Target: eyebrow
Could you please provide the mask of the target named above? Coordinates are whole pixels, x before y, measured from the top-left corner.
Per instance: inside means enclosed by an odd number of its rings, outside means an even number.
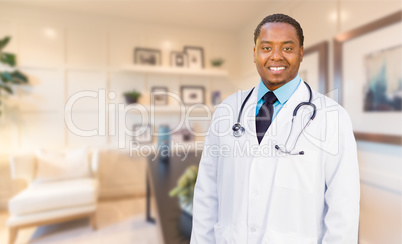
[[[283,44],[295,44],[295,42],[291,40],[287,40],[289,41],[280,42]],[[259,43],[266,43],[271,44],[274,42],[268,41],[262,41]]]

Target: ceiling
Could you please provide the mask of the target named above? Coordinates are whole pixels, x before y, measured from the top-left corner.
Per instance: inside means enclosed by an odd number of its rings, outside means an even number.
[[[60,11],[70,12],[132,20],[141,23],[172,25],[183,27],[191,27],[212,30],[218,30],[233,31],[238,30],[254,20],[258,16],[265,12],[270,14],[270,9],[277,8],[286,3],[296,2],[297,0],[289,0],[284,2],[269,0],[220,0],[216,1],[210,0],[164,0],[160,1],[152,0],[72,0],[55,0],[51,1],[35,0],[19,0],[15,1],[3,1],[10,5],[27,8],[36,8]]]

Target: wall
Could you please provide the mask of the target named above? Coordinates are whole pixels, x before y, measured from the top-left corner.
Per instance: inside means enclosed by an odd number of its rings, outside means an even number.
[[[117,71],[121,66],[132,62],[134,46],[155,47],[163,50],[163,64],[168,65],[169,50],[181,50],[184,45],[202,45],[205,49],[206,59],[220,55],[226,60],[225,67],[230,73],[229,81],[216,82],[212,80],[208,81],[209,90],[222,89],[225,96],[231,93],[228,84],[236,79],[238,89],[248,89],[257,84],[259,78],[252,60],[253,36],[254,29],[261,19],[270,13],[281,12],[294,16],[303,26],[306,38],[305,43],[306,48],[322,41],[329,41],[329,82],[333,85],[333,59],[332,38],[338,34],[365,24],[401,9],[401,1],[380,1],[299,1],[271,2],[268,7],[235,33],[213,32],[206,30],[199,30],[157,26],[114,19],[103,19],[97,16],[89,16],[60,12],[52,12],[30,9],[18,9],[1,2],[0,9],[0,37],[10,34],[14,37],[7,50],[17,53],[23,70],[32,78],[32,87],[19,90],[18,97],[10,97],[7,101],[8,112],[0,118],[0,205],[4,205],[6,200],[24,184],[10,184],[8,164],[9,154],[23,150],[30,150],[38,146],[58,148],[73,147],[83,142],[111,145],[115,140],[111,137],[90,138],[86,141],[71,135],[65,127],[62,108],[66,99],[79,88],[94,89],[105,87],[110,90],[116,87],[131,87],[131,82],[148,93],[152,84],[165,83],[165,79],[156,76],[149,81],[145,76],[129,74]],[[361,209],[360,242],[369,244],[374,243],[401,243],[401,184],[402,167],[400,163],[402,147],[383,144],[358,141],[358,148],[361,177]],[[84,109],[73,119],[89,130],[97,118],[93,112]],[[172,88],[176,89],[183,82],[180,76],[168,79]],[[49,39],[45,35],[54,37]]]
[[[264,11],[238,33],[239,44],[241,57],[240,78],[237,85],[242,89],[248,89],[256,85],[259,81],[259,77],[252,60],[253,34],[255,28],[265,16],[277,12],[281,12],[290,15],[299,21],[303,27],[305,39],[305,48],[324,41],[329,41],[329,74],[330,90],[332,90],[333,78],[333,56],[332,40],[336,35],[368,23],[402,9],[401,1],[344,1],[301,1],[297,3],[273,4],[268,11]],[[402,238],[401,232],[402,228],[402,166],[401,162],[402,154],[402,147],[394,145],[357,141],[361,183],[360,243],[364,244],[385,243],[402,243]]]
[[[149,104],[149,93],[153,86],[167,86],[170,92],[180,93],[180,85],[200,85],[206,87],[207,104],[211,105],[211,91],[221,90],[223,98],[232,92],[233,78],[237,70],[233,50],[236,45],[232,42],[234,33],[169,27],[109,18],[64,12],[50,11],[32,8],[18,8],[1,2],[0,13],[0,37],[8,35],[13,37],[6,51],[17,53],[19,66],[29,77],[31,85],[16,89],[16,96],[11,96],[4,100],[3,114],[0,118],[0,153],[1,157],[0,168],[0,207],[5,206],[6,200],[21,188],[10,182],[8,159],[11,154],[17,153],[30,152],[39,147],[60,150],[87,145],[94,147],[117,147],[117,135],[108,126],[119,116],[113,108],[106,111],[115,116],[99,116],[98,104],[100,97],[99,89],[105,89],[106,105],[124,103],[122,92],[136,88],[143,93],[140,103]],[[226,61],[222,68],[229,71],[229,76],[221,78],[205,76],[179,75],[157,75],[128,72],[123,70],[123,66],[133,63],[135,47],[154,48],[162,50],[162,66],[170,66],[170,51],[181,51],[185,45],[203,47],[206,67],[211,69],[210,60],[219,56]],[[66,127],[64,106],[70,97],[80,91],[96,91],[98,98],[82,98],[73,105],[73,113],[67,110],[66,118],[71,117],[77,127],[84,130],[98,130],[98,135],[87,137],[76,135]],[[175,123],[180,115],[174,112],[157,115],[155,127],[163,123]],[[130,130],[135,123],[141,123],[141,117],[136,113],[128,113],[124,118],[123,124]],[[196,125],[201,132],[207,129],[208,121]],[[116,92],[116,99],[108,96],[110,91]],[[124,167],[113,172],[118,175],[120,170],[124,173]],[[101,132],[102,125],[106,128],[106,134]],[[119,179],[120,187],[124,180]],[[124,135],[128,141],[131,137]],[[103,192],[112,191],[108,189]]]

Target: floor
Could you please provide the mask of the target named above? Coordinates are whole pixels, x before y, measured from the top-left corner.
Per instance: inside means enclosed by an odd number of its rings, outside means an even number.
[[[69,243],[80,244],[108,244],[112,243],[119,244],[131,243],[140,244],[158,244],[157,227],[153,224],[148,223],[144,220],[145,202],[145,198],[129,198],[131,199],[105,200],[99,202],[97,213],[97,219],[98,231],[93,231],[90,226],[88,219],[84,219],[57,224],[32,228],[23,229],[19,231],[16,244],[65,244]],[[8,237],[8,231],[5,227],[5,223],[8,217],[8,213],[4,211],[0,213],[0,243],[7,243]]]

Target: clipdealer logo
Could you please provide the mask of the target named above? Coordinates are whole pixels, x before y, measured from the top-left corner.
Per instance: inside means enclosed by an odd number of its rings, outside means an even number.
[[[224,137],[232,135],[232,125],[236,122],[238,111],[236,108],[241,106],[242,97],[237,95],[237,107],[224,103],[218,107],[219,113],[212,122],[209,131],[201,132],[194,131],[191,125],[194,122],[207,122],[211,121],[213,111],[207,106],[203,104],[196,104],[186,108],[182,100],[177,94],[170,92],[151,92],[151,106],[146,106],[139,104],[134,104],[112,103],[117,98],[116,93],[112,91],[107,93],[105,89],[100,89],[97,91],[80,91],[70,97],[66,103],[65,108],[65,123],[70,132],[76,135],[84,137],[101,136],[117,136],[118,148],[123,149],[127,147],[127,137],[132,137],[139,136],[146,132],[149,124],[156,125],[160,123],[156,117],[157,109],[153,105],[155,96],[163,94],[169,97],[171,103],[177,103],[179,119],[175,126],[168,131],[167,134],[172,134],[185,127],[194,136],[204,137],[210,133],[218,137]],[[337,103],[330,99],[320,97],[313,101],[317,106],[317,113],[325,113],[324,117],[321,121],[320,127],[316,127],[307,126],[305,130],[301,130],[308,122],[311,110],[302,108],[292,123],[293,128],[290,134],[288,130],[284,130],[275,119],[271,125],[271,134],[275,136],[282,134],[284,138],[288,137],[290,147],[286,144],[286,148],[290,148],[294,145],[299,135],[317,148],[333,155],[339,153],[339,111]],[[97,125],[90,129],[79,128],[74,122],[73,118],[74,106],[80,99],[91,99],[97,101]],[[276,145],[264,145],[264,147],[252,148],[252,144],[244,144],[245,148],[241,148],[239,143],[235,144],[233,149],[240,156],[248,152],[254,154],[264,155],[268,156],[279,152],[277,150],[269,151]],[[251,134],[255,117],[255,104],[247,103],[244,109],[241,120],[242,124],[246,129],[246,133]],[[127,124],[127,114],[137,114],[136,119],[141,126],[134,129]],[[219,145],[218,149],[220,156],[226,156],[225,145]],[[201,109],[206,112],[206,116],[194,116],[193,111]],[[140,147],[132,140],[129,143],[129,148],[138,151]],[[204,150],[209,153],[215,153],[216,149],[204,147]],[[163,135],[151,129],[151,136]],[[286,103],[283,108],[289,109]],[[285,147],[284,142],[279,146]],[[190,151],[186,148],[184,151]]]
[[[191,125],[194,122],[210,121],[212,118],[212,112],[210,108],[203,104],[196,104],[186,107],[182,100],[177,94],[170,92],[151,92],[151,105],[147,106],[140,104],[136,104],[112,103],[117,98],[116,93],[112,91],[107,93],[105,89],[100,89],[97,91],[91,91],[87,90],[78,92],[73,95],[67,100],[64,111],[65,124],[70,132],[78,136],[86,137],[101,136],[116,136],[118,141],[118,149],[126,148],[127,144],[126,136],[130,137],[139,136],[146,132],[149,124],[156,125],[160,123],[156,117],[157,110],[154,104],[155,95],[165,95],[175,104],[178,109],[179,120],[174,127],[170,128],[169,134],[173,134],[182,128],[186,128],[193,136],[205,136],[206,132],[196,132]],[[74,121],[74,107],[78,101],[88,101],[88,99],[97,100],[97,123],[92,129],[84,129],[79,127]],[[127,118],[128,114],[136,114],[136,123],[142,125],[134,130],[127,122]],[[206,112],[206,116],[195,116],[191,114],[196,110],[202,110]],[[163,133],[151,130],[153,136],[163,135]]]

